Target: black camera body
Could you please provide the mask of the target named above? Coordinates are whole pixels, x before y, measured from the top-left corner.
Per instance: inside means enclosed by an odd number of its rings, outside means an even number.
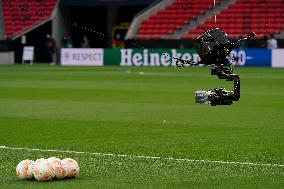
[[[207,103],[212,105],[210,106],[223,105],[231,105],[234,101],[238,101],[240,97],[240,77],[233,73],[233,64],[229,61],[232,60],[236,61],[239,57],[231,57],[230,54],[233,49],[239,47],[243,41],[250,39],[256,35],[255,33],[248,34],[246,38],[242,38],[235,42],[230,42],[227,37],[227,35],[222,29],[217,28],[206,31],[203,29],[205,31],[203,35],[199,36],[195,41],[194,46],[197,52],[201,59],[199,62],[194,62],[180,59],[174,57],[176,60],[176,66],[181,67],[187,64],[189,65],[196,66],[200,64],[202,65],[213,66],[211,70],[211,75],[217,75],[219,79],[224,79],[228,81],[234,81],[234,91],[228,91],[221,87],[208,90],[209,91],[196,91],[195,95],[195,99],[197,103]]]
[[[195,95],[195,99],[197,103],[204,103],[211,104],[211,106],[222,105],[231,105],[233,102],[233,98],[232,100],[233,93],[232,91],[228,91],[223,88],[216,88],[206,91],[196,91]]]
[[[195,48],[201,59],[201,61],[197,64],[212,65],[215,67],[211,69],[211,75],[217,75],[219,79],[224,79],[228,81],[234,81],[234,91],[228,91],[221,87],[208,90],[209,91],[196,91],[195,96],[195,101],[198,103],[207,103],[212,105],[210,106],[223,105],[231,105],[234,101],[238,101],[240,97],[240,79],[238,75],[233,74],[233,69],[228,57],[229,57],[231,52],[233,48],[238,47],[240,44],[241,40],[237,41],[236,43],[232,43],[228,40],[227,35],[222,29],[216,28],[217,29],[208,30],[202,35],[197,38],[195,42]]]
[[[229,91],[223,88],[217,88],[211,89],[207,91],[196,91],[195,94],[195,99],[196,103],[206,103],[212,105],[210,106],[223,105],[229,105],[233,104],[233,101],[238,101],[240,97],[240,79],[238,75],[232,74],[231,74],[227,80],[229,81],[233,79],[234,81],[234,91]]]

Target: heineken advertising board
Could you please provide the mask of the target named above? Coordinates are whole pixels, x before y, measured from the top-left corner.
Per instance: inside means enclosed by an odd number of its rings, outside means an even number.
[[[93,48],[84,49],[80,49],[61,49],[61,65],[82,66],[82,65],[89,66],[117,65],[118,66],[163,66],[167,67],[172,66],[176,66],[176,61],[173,57],[179,58],[185,60],[190,60],[197,63],[200,59],[198,55],[194,49],[91,49]],[[278,49],[273,51],[266,49],[234,49],[231,53],[231,57],[238,57],[237,62],[231,62],[237,66],[258,66],[269,67],[273,66],[278,67],[283,67],[280,57],[284,56],[284,53],[283,49]]]
[[[198,54],[192,49],[104,49],[104,65],[109,65],[132,66],[175,66],[175,62],[177,62],[172,58],[175,57],[180,58],[186,60],[193,60],[191,61],[196,62],[200,59],[199,58]]]
[[[200,59],[198,55],[194,49],[104,49],[104,65],[109,65],[132,66],[175,66],[176,61],[172,58],[175,57],[180,58],[184,60],[191,60],[194,62],[198,62]],[[233,61],[232,63],[237,66],[256,66],[271,67],[271,50],[265,49],[234,49],[231,53],[231,57],[238,57],[238,62]]]

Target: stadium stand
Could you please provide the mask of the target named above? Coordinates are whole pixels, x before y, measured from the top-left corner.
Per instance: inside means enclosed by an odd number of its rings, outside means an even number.
[[[237,38],[241,35],[246,34],[252,31],[257,31],[262,34],[268,35],[269,34],[279,34],[283,28],[284,22],[284,18],[279,16],[284,9],[284,0],[246,0],[248,1],[240,0],[236,0],[236,2],[225,8],[217,15],[217,25],[214,21],[214,16],[206,20],[202,25],[188,31],[188,33],[179,37],[182,39],[192,39],[202,34],[203,32],[202,27],[208,29],[218,27],[224,30],[232,38]],[[147,19],[141,22],[141,24],[137,34],[137,39],[160,39],[173,32],[181,28],[192,20],[192,17],[197,17],[212,8],[212,1],[202,0],[182,0],[184,1],[175,0],[172,4],[159,11],[154,15]],[[278,18],[277,22],[271,22],[268,28],[263,28],[261,31],[257,30],[267,22],[273,20],[274,18]],[[217,4],[221,2],[221,0],[217,0]],[[258,37],[262,37],[260,34]]]
[[[217,21],[218,27],[222,29],[232,38],[237,38],[241,35],[246,34],[252,31],[257,31],[262,34],[276,34],[280,33],[283,28],[284,22],[283,17],[278,17],[284,9],[284,1],[280,0],[272,0],[268,1],[260,0],[251,0],[245,1],[241,0],[237,0],[235,4],[230,5],[227,9],[222,10],[221,13],[217,15],[218,20]],[[183,39],[193,38],[198,36],[204,32],[199,25],[196,29],[189,31],[187,35],[182,36],[182,40]],[[209,29],[216,27],[216,25],[214,22],[214,17],[206,20],[202,27]],[[278,18],[277,22],[270,22],[269,27],[265,28],[265,27],[260,31],[257,30],[266,23],[273,20],[274,18]],[[259,34],[258,37],[262,37]]]
[[[41,0],[24,0],[20,1],[4,0],[2,2],[3,15],[4,19],[5,31],[5,35],[8,37],[13,37],[13,36],[21,34],[22,32],[32,28],[46,20],[47,18],[51,16],[52,11],[56,4],[57,0],[51,0],[47,1]]]
[[[212,2],[205,0],[185,0],[181,1],[179,0],[175,0],[172,4],[167,6],[162,10],[158,11],[158,12],[142,22],[139,28],[138,39],[159,39],[164,36],[180,28],[187,22],[188,22],[191,17],[195,17],[203,13],[208,9],[212,7]],[[216,0],[218,2],[222,0]]]
[[[1,40],[5,39],[4,34],[5,33],[4,30],[4,25],[3,12],[2,7],[0,2],[0,40]]]

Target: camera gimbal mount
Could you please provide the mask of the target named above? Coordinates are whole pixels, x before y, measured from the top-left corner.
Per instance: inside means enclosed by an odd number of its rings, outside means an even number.
[[[223,88],[217,88],[211,89],[207,91],[195,91],[195,99],[197,103],[208,103],[212,106],[221,105],[231,105],[234,101],[238,101],[240,97],[240,79],[239,75],[233,74],[233,66],[229,59],[237,60],[237,57],[231,57],[230,54],[233,48],[239,47],[243,41],[250,39],[255,36],[255,33],[248,34],[246,38],[242,38],[235,42],[230,42],[227,37],[227,35],[222,29],[216,28],[203,32],[205,33],[197,38],[194,45],[197,52],[201,59],[199,62],[194,62],[175,58],[177,67],[181,67],[187,64],[192,66],[201,65],[214,66],[211,69],[211,75],[217,75],[219,79],[224,79],[227,81],[234,81],[234,91],[228,91]]]

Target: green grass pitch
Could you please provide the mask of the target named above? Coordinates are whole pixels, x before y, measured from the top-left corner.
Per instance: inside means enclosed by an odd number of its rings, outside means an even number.
[[[231,90],[233,83],[220,80],[215,76],[210,76],[208,68],[185,68],[180,70],[169,68],[86,67],[31,66],[0,66],[0,146],[64,150],[132,155],[134,156],[115,156],[19,150],[6,149],[0,148],[0,188],[164,188],[284,188],[284,167],[260,166],[255,165],[210,163],[182,161],[175,160],[181,158],[196,160],[215,160],[259,163],[284,165],[284,69],[252,68],[236,68],[235,72],[241,76],[241,99],[230,106],[212,106],[195,104],[194,99],[194,90],[205,90],[221,86]],[[81,169],[78,178],[69,180],[45,182],[21,181],[15,177],[15,168],[19,160],[45,158],[55,156],[61,158],[70,157],[77,160]],[[135,155],[164,157],[159,159],[136,158]],[[176,159],[163,159],[171,156]]]

